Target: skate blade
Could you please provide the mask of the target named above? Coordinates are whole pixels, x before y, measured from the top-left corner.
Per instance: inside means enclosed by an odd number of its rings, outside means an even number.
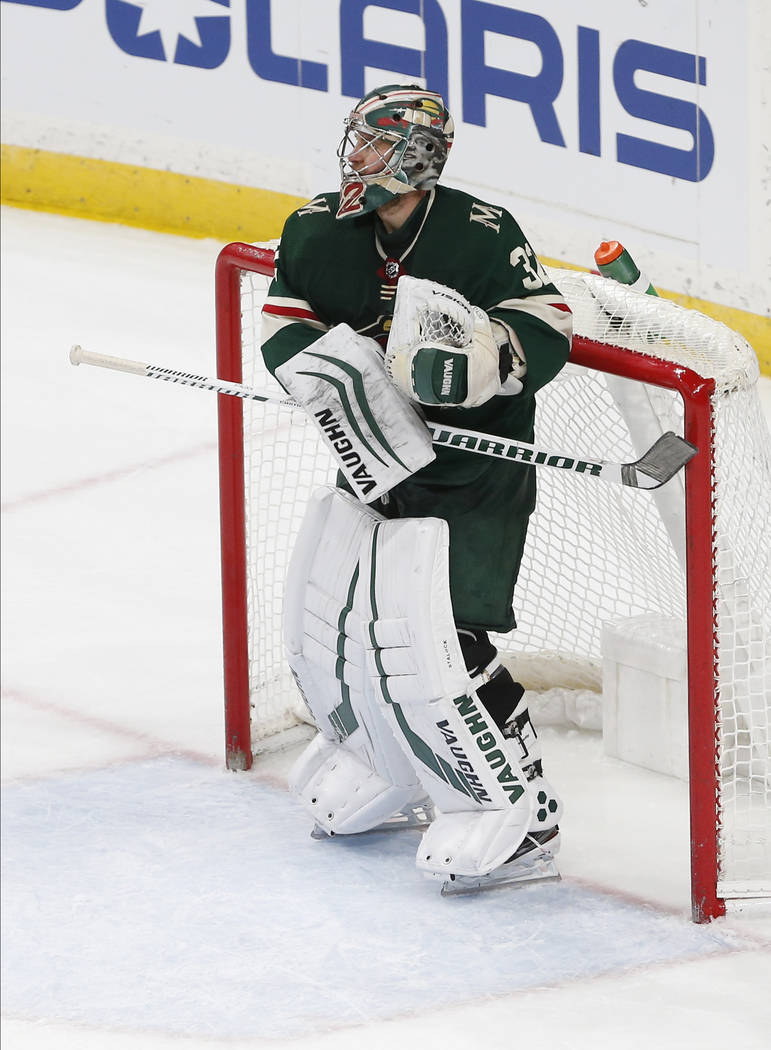
[[[408,829],[424,829],[434,820],[434,810],[432,805],[424,804],[409,809],[396,814],[388,820],[366,831],[355,833],[359,836],[386,831],[398,831]],[[317,823],[310,833],[313,840],[321,840],[336,837],[336,833],[328,830]]]
[[[434,820],[435,812],[433,805],[429,804],[422,804],[396,814],[387,821],[371,830],[378,831],[400,830],[404,829],[425,828]]]
[[[474,876],[455,875],[443,883],[440,893],[443,897],[483,892],[489,890],[555,880],[559,881],[561,877],[552,854],[544,851],[538,857],[528,860],[527,864],[519,863],[510,865],[513,870],[507,871],[507,865],[486,875]]]

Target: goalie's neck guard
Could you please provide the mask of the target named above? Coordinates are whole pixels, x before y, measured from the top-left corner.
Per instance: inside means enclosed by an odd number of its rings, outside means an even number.
[[[345,121],[345,133],[338,149],[341,177],[340,201],[337,218],[355,217],[377,209],[402,194],[416,190],[430,190],[436,185],[447,158],[454,137],[454,124],[441,96],[415,85],[389,85],[371,92],[362,98]]]

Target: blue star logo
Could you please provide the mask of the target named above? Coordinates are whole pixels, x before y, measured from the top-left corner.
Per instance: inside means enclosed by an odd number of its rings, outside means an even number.
[[[230,16],[222,14],[221,8],[229,8],[231,0],[139,0],[132,2],[125,0],[106,0],[106,15],[108,29],[113,40],[122,51],[133,56],[208,69],[219,67],[227,56],[230,46]]]

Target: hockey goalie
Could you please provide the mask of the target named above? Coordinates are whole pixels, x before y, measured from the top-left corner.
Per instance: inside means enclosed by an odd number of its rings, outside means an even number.
[[[544,776],[540,749],[520,685],[502,665],[488,633],[514,630],[514,589],[537,491],[533,467],[467,454],[459,447],[433,447],[426,420],[532,442],[537,393],[567,362],[571,336],[571,313],[512,216],[503,209],[437,183],[453,142],[453,122],[441,97],[420,87],[389,85],[366,94],[347,117],[339,151],[340,191],[320,195],[290,216],[283,231],[275,274],[263,312],[262,354],[271,371],[308,414],[339,464],[338,486],[317,492],[309,507],[292,559],[284,602],[285,645],[290,666],[319,732],[293,767],[289,784],[321,834],[356,834],[391,823],[426,825],[417,852],[417,868],[441,879],[449,891],[555,875],[562,802]]]

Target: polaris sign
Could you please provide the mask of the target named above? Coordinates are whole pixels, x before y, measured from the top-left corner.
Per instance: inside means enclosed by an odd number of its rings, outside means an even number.
[[[765,45],[771,22],[769,7],[749,0],[584,0],[578,5],[559,0],[1,0],[4,142],[36,150],[59,152],[204,178],[308,200],[340,183],[335,151],[350,103],[380,84],[419,82],[444,95],[456,121],[457,137],[443,179],[488,204],[506,208],[518,219],[542,257],[591,267],[596,244],[608,238],[625,241],[657,286],[763,314],[768,304],[767,129],[769,125]]]
[[[654,74],[665,81],[702,87],[707,85],[707,57],[642,39],[626,38],[616,49],[611,68],[601,67],[600,30],[590,25],[575,25],[562,37],[545,15],[482,0],[459,0],[428,0],[341,0],[339,7],[340,88],[342,95],[355,99],[364,95],[366,70],[387,70],[388,76],[424,78],[427,86],[448,98],[451,110],[458,107],[450,89],[450,66],[460,69],[461,95],[460,117],[466,124],[487,127],[487,99],[495,96],[527,107],[541,142],[595,156],[611,154],[617,162],[695,183],[704,179],[712,168],[716,146],[710,121],[697,103],[661,89],[651,91],[636,85],[636,74]],[[330,91],[330,65],[274,48],[274,24],[287,20],[285,5],[269,0],[245,0],[245,25],[230,25],[243,16],[230,10],[230,0],[198,0],[178,6],[166,0],[103,0],[108,35],[121,51],[132,57],[214,69],[228,61],[232,38],[245,37],[249,65],[258,78],[311,91]],[[628,116],[683,133],[691,143],[684,148],[663,143],[657,138],[617,133],[613,142],[603,144],[600,119],[602,77],[611,79],[616,97]],[[381,39],[366,33],[365,22],[376,10],[411,15],[409,37],[421,37],[423,51],[406,45],[403,39]],[[532,52],[525,64],[539,67],[533,74],[498,65],[487,56],[486,39],[494,35],[520,48],[524,42]],[[565,55],[572,48],[576,82],[567,86],[577,99],[578,129],[572,137],[564,131],[554,105],[566,85]],[[76,8],[81,0],[4,0],[62,11]],[[459,23],[459,53],[452,55],[445,7]],[[156,23],[169,27],[176,16],[180,32],[165,40]]]
[[[554,107],[565,80],[563,46],[555,28],[542,15],[477,0],[461,0],[461,38],[462,118],[465,123],[486,127],[487,96],[497,96],[528,106],[542,142],[568,147]],[[682,83],[706,85],[707,62],[704,56],[630,38],[617,47],[611,74],[617,98],[628,115],[688,133],[692,141],[690,149],[675,148],[646,138],[617,134],[615,159],[623,163],[691,181],[700,181],[708,175],[714,158],[714,138],[708,118],[694,102],[636,87],[635,75],[643,70]],[[447,25],[439,0],[343,0],[340,6],[342,94],[359,99],[365,92],[365,68],[374,67],[418,78],[425,72],[426,86],[444,95],[452,109],[449,87]],[[577,63],[578,139],[569,145],[586,154],[602,155],[600,121],[600,32],[595,28],[578,25],[574,33]],[[425,25],[426,53],[390,43],[365,38],[363,27],[365,9],[374,7],[421,14]],[[532,75],[496,67],[486,60],[485,35],[491,33],[532,44],[537,49],[541,70]]]

